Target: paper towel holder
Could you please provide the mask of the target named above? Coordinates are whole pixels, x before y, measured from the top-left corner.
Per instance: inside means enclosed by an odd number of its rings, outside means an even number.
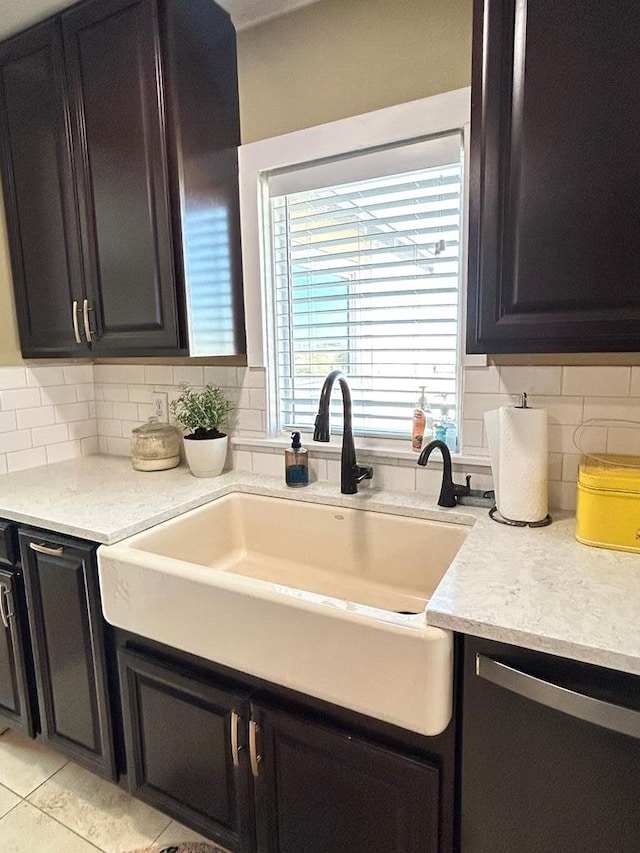
[[[495,504],[489,511],[489,517],[498,523],[509,526],[537,528],[546,527],[552,523],[552,518],[549,513],[541,521],[530,522],[510,519],[500,514]]]
[[[524,409],[528,408],[528,397],[526,392],[521,392],[520,397],[520,405],[519,405],[514,408],[519,408]]]

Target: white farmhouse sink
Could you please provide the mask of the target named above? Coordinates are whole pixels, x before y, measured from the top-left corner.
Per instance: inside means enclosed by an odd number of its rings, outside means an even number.
[[[424,611],[428,600],[466,537],[469,527],[399,515],[234,492],[118,544],[99,548],[100,586],[105,617],[111,624],[225,665],[430,736],[445,730],[451,716],[453,672],[451,633],[427,625]]]

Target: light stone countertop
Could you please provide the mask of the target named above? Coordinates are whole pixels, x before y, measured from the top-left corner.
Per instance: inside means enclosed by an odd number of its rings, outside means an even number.
[[[428,604],[427,619],[432,625],[605,666],[640,675],[640,556],[580,545],[574,538],[575,517],[555,512],[553,525],[542,529],[509,528],[490,521],[486,510],[464,507],[453,510],[439,510],[434,499],[417,494],[384,493],[363,486],[356,496],[341,496],[338,483],[319,483],[294,491],[275,478],[233,471],[213,479],[195,479],[184,466],[164,472],[136,472],[127,458],[94,456],[0,476],[0,517],[107,544],[111,544],[235,490],[406,514],[470,526],[469,535]]]

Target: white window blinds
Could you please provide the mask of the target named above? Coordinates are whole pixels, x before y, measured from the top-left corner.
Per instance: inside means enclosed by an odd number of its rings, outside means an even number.
[[[273,176],[269,181],[271,248],[279,426],[284,429],[313,427],[322,381],[331,369],[340,368],[348,377],[353,397],[354,430],[372,435],[405,436],[410,432],[412,413],[423,385],[436,418],[445,406],[450,416],[456,418],[456,390],[462,176],[460,134],[452,134],[400,148]],[[356,173],[360,179],[328,184],[326,177]]]

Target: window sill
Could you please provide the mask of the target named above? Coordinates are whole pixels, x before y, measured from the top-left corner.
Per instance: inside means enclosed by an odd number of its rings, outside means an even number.
[[[404,446],[408,441],[391,440],[378,440],[355,436],[357,459],[378,459],[389,465],[411,466],[416,464],[419,454]],[[291,438],[284,436],[276,436],[268,438],[251,438],[240,436],[231,437],[231,444],[235,449],[269,453],[281,453],[291,445]],[[301,439],[303,445],[317,458],[340,459],[342,439],[341,435],[332,436],[330,443],[314,442],[310,434],[302,434]],[[451,457],[454,468],[474,469],[480,473],[491,472],[489,456],[477,456],[461,453],[453,453]],[[441,457],[436,453],[432,459],[438,463]]]

